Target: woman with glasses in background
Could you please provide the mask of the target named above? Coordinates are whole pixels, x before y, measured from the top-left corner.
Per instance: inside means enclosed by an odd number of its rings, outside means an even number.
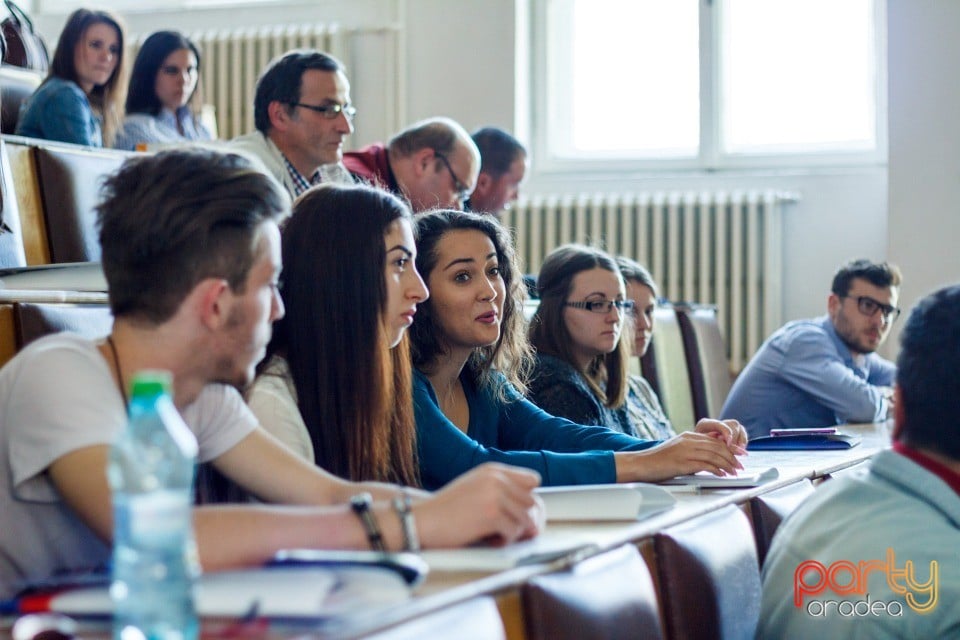
[[[625,256],[617,256],[616,261],[624,280],[627,297],[635,303],[631,312],[633,323],[632,357],[639,359],[645,354],[651,344],[654,328],[654,317],[658,296],[658,288],[649,271],[637,262]],[[647,437],[670,437],[676,433],[664,410],[656,393],[650,385],[641,375],[629,374],[628,381],[627,407],[633,422],[640,433],[651,434]]]
[[[529,399],[548,412],[582,424],[598,424],[635,437],[655,439],[669,438],[675,434],[656,403],[656,411],[648,409],[644,396],[639,395],[636,381],[632,381],[628,369],[633,333],[647,339],[647,318],[652,315],[651,301],[644,297],[639,309],[635,300],[628,298],[624,280],[616,261],[603,251],[582,245],[567,245],[555,249],[545,258],[537,279],[540,303],[530,325],[529,335],[536,352],[536,363],[531,377]],[[635,311],[640,319],[634,327],[631,317]]]
[[[584,426],[547,413],[523,397],[531,356],[521,313],[525,292],[507,232],[493,217],[448,210],[419,215],[414,222],[418,249],[417,266],[430,291],[430,298],[421,303],[410,332],[414,368],[414,399],[421,479],[425,487],[438,487],[475,465],[492,460],[536,469],[546,485],[655,481],[704,470],[723,476],[742,467],[735,457],[743,452],[747,436],[737,422],[704,421],[697,430],[663,442],[636,438],[599,426]]]
[[[200,122],[197,89],[199,81],[201,56],[197,46],[188,38],[176,31],[159,31],[150,35],[141,45],[133,65],[126,103],[126,116],[123,126],[114,143],[115,148],[129,150],[153,144],[171,144],[187,141],[203,141],[212,139],[210,131]]]

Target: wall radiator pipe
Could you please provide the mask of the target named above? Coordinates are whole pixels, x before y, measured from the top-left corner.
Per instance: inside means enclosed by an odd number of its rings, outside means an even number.
[[[367,105],[356,125],[358,130],[351,139],[385,139],[403,126],[402,117],[404,105],[400,103],[400,96],[404,95],[402,75],[397,67],[402,39],[402,27],[385,25],[344,28],[334,22],[296,25],[268,25],[229,29],[198,31],[187,35],[200,47],[202,58],[202,76],[199,88],[201,103],[213,107],[219,137],[224,140],[254,131],[254,96],[257,79],[271,60],[293,49],[314,49],[331,54],[344,63],[351,81],[353,100]],[[128,54],[132,61],[146,34],[129,39],[133,44]],[[379,113],[376,105],[384,105]]]
[[[596,245],[614,254],[624,254],[649,267],[661,289],[661,296],[670,300],[716,304],[733,372],[739,372],[766,337],[782,324],[782,218],[786,205],[799,199],[796,193],[772,190],[740,190],[736,191],[607,193],[571,195],[533,195],[522,199],[504,215],[504,223],[513,231],[523,270],[535,274],[546,253],[563,244],[573,242]]]

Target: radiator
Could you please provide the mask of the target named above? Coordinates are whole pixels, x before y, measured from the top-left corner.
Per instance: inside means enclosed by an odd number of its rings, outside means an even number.
[[[228,139],[254,130],[254,97],[257,78],[271,60],[293,49],[316,49],[333,55],[344,63],[351,81],[353,102],[365,105],[358,127],[363,127],[367,140],[384,139],[401,127],[403,121],[401,75],[398,66],[402,64],[400,28],[392,26],[375,26],[344,30],[336,24],[319,24],[263,26],[225,30],[202,31],[188,34],[202,51],[202,75],[199,90],[202,104],[213,107],[219,139]],[[131,38],[133,56],[145,36]]]
[[[725,337],[732,371],[739,372],[767,336],[782,324],[782,217],[785,204],[796,201],[797,194],[767,190],[753,191],[694,193],[668,192],[525,197],[507,212],[503,221],[513,231],[523,270],[535,274],[545,255],[561,244],[573,242],[595,245],[613,254],[626,254],[649,268],[660,288],[660,296],[675,301],[716,304]]]

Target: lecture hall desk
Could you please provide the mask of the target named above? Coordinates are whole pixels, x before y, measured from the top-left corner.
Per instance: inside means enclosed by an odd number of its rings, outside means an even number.
[[[416,621],[424,616],[479,598],[491,596],[495,597],[508,638],[512,640],[524,637],[519,587],[533,576],[562,569],[591,555],[629,543],[637,543],[664,528],[698,517],[729,504],[744,505],[753,497],[805,479],[817,481],[862,463],[880,450],[889,446],[890,423],[844,425],[843,432],[862,436],[861,444],[847,451],[805,451],[753,452],[749,453],[749,467],[776,466],[780,477],[759,487],[743,489],[709,490],[677,493],[678,503],[671,509],[640,520],[628,522],[550,522],[537,543],[550,547],[555,544],[567,544],[576,550],[553,561],[501,570],[459,570],[433,566],[426,580],[416,589],[413,599],[399,607],[348,621],[344,626],[320,627],[314,629],[254,626],[229,637],[285,639],[358,638]],[[101,626],[82,629],[81,639],[109,638],[108,630]],[[10,620],[0,624],[0,636],[9,630]],[[453,637],[464,637],[459,631],[450,628]],[[204,637],[228,637],[214,633]]]

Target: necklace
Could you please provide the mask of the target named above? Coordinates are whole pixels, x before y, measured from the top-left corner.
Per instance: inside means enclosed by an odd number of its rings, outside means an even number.
[[[105,339],[110,348],[112,355],[113,362],[117,375],[119,389],[124,402],[124,406],[127,406],[129,403],[123,382],[123,374],[120,365],[117,350],[111,334]]]

